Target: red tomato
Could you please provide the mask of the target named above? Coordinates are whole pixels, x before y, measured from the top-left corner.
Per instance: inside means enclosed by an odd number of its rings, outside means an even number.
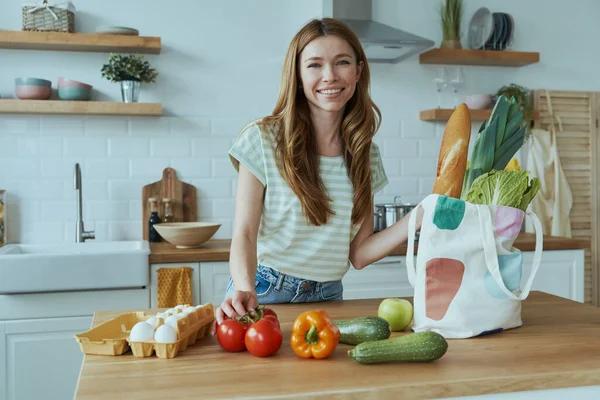
[[[280,324],[277,318],[272,315],[266,315],[261,319],[267,320],[272,322],[279,328],[280,328]]]
[[[271,315],[275,317],[275,319],[279,319],[278,318],[277,314],[273,310],[269,308],[265,308],[263,312],[263,314],[264,316]]]
[[[238,352],[246,350],[245,338],[248,328],[248,326],[239,321],[232,319],[226,319],[217,327],[217,338],[219,343],[224,350],[231,352]]]
[[[279,322],[277,314],[272,309],[268,308],[264,308],[263,311],[263,319],[269,319],[276,323],[277,326],[280,327],[280,322]]]
[[[251,354],[258,357],[266,357],[274,354],[280,349],[282,342],[282,335],[280,330],[276,323],[269,317],[268,319],[264,318],[251,325],[246,334],[245,339],[246,347]]]

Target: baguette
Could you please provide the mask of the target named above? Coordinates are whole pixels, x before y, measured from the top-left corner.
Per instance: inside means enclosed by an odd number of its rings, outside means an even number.
[[[466,168],[471,131],[471,118],[469,109],[465,104],[461,104],[455,110],[450,117],[446,126],[442,140],[438,161],[436,177],[434,183],[432,193],[460,199]]]

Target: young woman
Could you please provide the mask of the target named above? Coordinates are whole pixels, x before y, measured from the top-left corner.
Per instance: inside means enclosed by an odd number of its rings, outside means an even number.
[[[217,324],[227,317],[235,318],[260,304],[341,300],[343,291],[341,280],[350,266],[360,269],[390,254],[395,247],[407,240],[408,217],[379,233],[373,234],[373,195],[388,183],[379,150],[372,140],[380,124],[380,111],[370,98],[369,89],[370,81],[369,68],[365,54],[358,39],[352,30],[340,21],[327,19],[309,21],[291,41],[284,64],[278,101],[272,114],[247,126],[228,154],[239,175],[236,198],[235,219],[230,256],[230,270],[232,278],[227,289],[226,298],[216,312]]]

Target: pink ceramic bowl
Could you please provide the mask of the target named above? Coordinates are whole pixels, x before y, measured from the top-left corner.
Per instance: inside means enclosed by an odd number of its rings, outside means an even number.
[[[78,81],[62,78],[64,77],[59,77],[58,80],[58,87],[81,87],[89,89],[92,89],[93,86]]]
[[[493,99],[491,95],[487,94],[474,94],[465,97],[464,101],[466,105],[467,105],[469,109],[486,109],[491,107]]]
[[[17,98],[27,100],[25,99],[40,100],[47,100],[51,95],[52,91],[51,87],[44,86],[24,85],[19,85],[15,87],[15,93]]]

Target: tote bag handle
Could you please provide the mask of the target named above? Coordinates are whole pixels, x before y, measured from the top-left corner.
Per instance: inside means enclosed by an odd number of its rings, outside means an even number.
[[[416,220],[418,208],[423,206],[419,203],[413,210],[410,215],[409,219],[408,230],[408,245],[406,257],[407,271],[409,282],[413,288],[415,287],[416,277],[416,271],[414,259],[414,245],[416,229]]]
[[[510,298],[516,300],[523,300],[527,298],[540,265],[542,255],[543,243],[543,239],[541,223],[535,213],[528,212],[524,215],[531,217],[535,230],[536,238],[536,244],[531,273],[520,294],[516,295],[507,288],[500,273],[498,258],[494,236],[494,231],[490,209],[486,206],[477,205],[477,210],[479,218],[481,235],[483,243],[484,254],[487,267],[489,272],[502,291]]]

